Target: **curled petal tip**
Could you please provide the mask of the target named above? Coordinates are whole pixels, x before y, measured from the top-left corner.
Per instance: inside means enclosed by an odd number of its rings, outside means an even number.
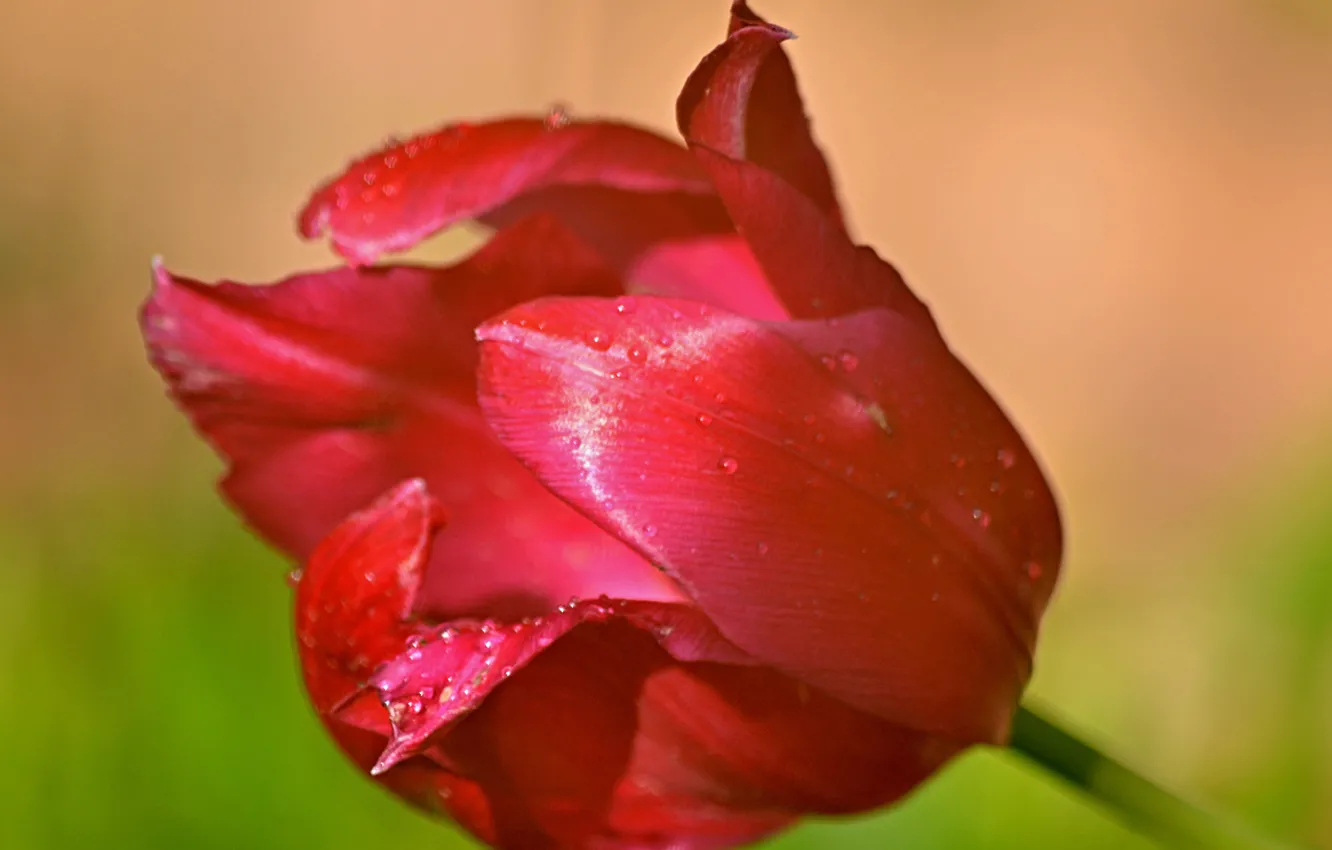
[[[731,20],[728,30],[728,36],[733,35],[741,29],[753,28],[765,31],[776,37],[778,41],[798,38],[796,34],[789,29],[770,23],[752,10],[744,0],[737,0],[732,5],[730,10]]]

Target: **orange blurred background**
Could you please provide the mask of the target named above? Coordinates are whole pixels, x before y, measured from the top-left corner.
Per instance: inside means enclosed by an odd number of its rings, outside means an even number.
[[[1332,844],[1332,628],[1287,636],[1280,603],[1261,602],[1263,581],[1288,581],[1281,540],[1320,529],[1332,504],[1332,330],[1332,5],[1322,0],[895,0],[888,2],[765,0],[757,10],[800,35],[787,46],[857,235],[900,266],[954,345],[1011,411],[1049,468],[1064,501],[1070,548],[1063,588],[1050,617],[1034,690],[1153,775],[1238,802],[1267,770],[1276,739],[1265,725],[1294,723],[1312,766],[1296,782],[1300,804],[1246,802],[1252,816]],[[154,253],[187,275],[260,281],[335,261],[325,246],[299,243],[291,220],[311,186],[381,139],[454,119],[567,106],[572,115],[618,115],[674,134],[673,100],[688,71],[724,35],[724,1],[462,0],[271,0],[263,4],[17,0],[0,31],[0,471],[0,498],[18,553],[0,571],[42,570],[43,542],[22,532],[114,499],[209,488],[214,466],[166,401],[143,356],[134,320]],[[422,255],[448,257],[475,240],[464,232],[437,239]],[[211,523],[229,523],[222,508],[206,502]],[[1321,554],[1306,569],[1332,572]]]

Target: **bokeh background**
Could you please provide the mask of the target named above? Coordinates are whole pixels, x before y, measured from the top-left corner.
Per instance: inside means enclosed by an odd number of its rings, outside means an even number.
[[[1048,620],[1032,691],[1078,728],[1156,778],[1287,839],[1332,848],[1332,142],[1332,5],[1326,0],[766,0],[758,8],[801,35],[788,47],[859,236],[895,260],[934,309],[949,337],[1012,411],[1050,468],[1065,502],[1070,548],[1062,589]],[[465,839],[406,810],[353,773],[310,719],[293,669],[284,564],[247,535],[210,489],[220,466],[166,401],[141,352],[134,319],[155,253],[188,275],[263,280],[333,261],[325,247],[297,242],[291,220],[309,187],[382,138],[454,118],[550,108],[627,117],[673,133],[672,101],[687,72],[724,33],[725,1],[507,0],[269,0],[261,5],[150,0],[9,0],[0,34],[0,845],[6,848],[467,846]],[[975,752],[892,814],[799,828],[774,848],[1145,847],[1149,845],[1004,753]],[[423,249],[431,258],[455,255],[476,237],[453,234]]]

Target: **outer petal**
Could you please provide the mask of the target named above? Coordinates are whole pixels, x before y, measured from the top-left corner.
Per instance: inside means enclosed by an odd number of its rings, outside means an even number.
[[[396,143],[353,162],[345,172],[317,189],[299,217],[300,232],[309,239],[328,232],[336,250],[355,263],[369,263],[385,252],[404,250],[453,223],[502,211],[503,206],[548,191],[543,207],[558,214],[561,203],[582,199],[576,188],[600,189],[612,202],[621,195],[702,197],[697,213],[716,227],[725,227],[706,176],[679,145],[645,130],[612,122],[553,123],[539,119],[515,118],[476,124],[455,124]]]
[[[746,160],[779,175],[804,194],[832,221],[840,225],[841,214],[827,163],[812,138],[791,65],[780,44],[795,35],[788,30],[765,22],[741,0],[732,6],[727,40],[705,57],[686,82],[677,103],[677,122],[681,133],[690,144],[710,148],[737,160]]]
[[[693,303],[641,298],[615,305],[596,299],[548,299],[521,306],[477,331],[482,340],[481,403],[493,428],[547,485],[680,580],[728,639],[753,655],[897,724],[963,741],[1002,741],[1028,674],[1037,625],[1061,557],[1059,521],[1049,488],[1022,441],[997,406],[930,329],[884,309],[835,321],[765,325]]]
[[[906,792],[946,760],[957,748],[897,729],[760,666],[722,639],[696,610],[687,606],[605,600],[570,604],[537,619],[512,624],[466,621],[429,626],[405,619],[428,556],[428,540],[440,518],[421,481],[401,485],[338,528],[315,552],[297,588],[296,626],[305,678],[316,707],[345,750],[384,783],[419,805],[444,811],[487,841],[503,847],[699,848],[735,846],[780,828],[800,813],[852,811],[882,804]],[[362,687],[367,664],[376,669]],[[376,756],[373,740],[388,747]]]
[[[144,329],[152,358],[178,403],[230,464],[222,490],[262,535],[302,560],[343,516],[403,478],[424,477],[455,520],[437,543],[434,557],[454,567],[448,584],[437,584],[432,570],[423,602],[434,613],[481,612],[518,616],[547,610],[574,595],[612,593],[629,598],[676,598],[675,587],[635,554],[547,492],[501,447],[485,425],[475,404],[475,324],[510,305],[545,292],[610,293],[619,283],[559,227],[533,220],[502,233],[472,258],[451,269],[414,268],[346,269],[298,276],[271,286],[205,285],[156,270],[156,288],[144,310]]]

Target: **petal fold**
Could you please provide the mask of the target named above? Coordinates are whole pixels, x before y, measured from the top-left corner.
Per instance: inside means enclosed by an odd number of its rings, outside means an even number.
[[[498,436],[545,484],[677,579],[728,639],[755,657],[896,724],[961,741],[1002,741],[1028,676],[1038,620],[1057,570],[1061,547],[1058,514],[1043,475],[1003,413],[933,331],[887,309],[821,322],[764,324],[695,303],[645,297],[617,303],[585,299],[545,299],[521,306],[481,327],[481,405]]]

